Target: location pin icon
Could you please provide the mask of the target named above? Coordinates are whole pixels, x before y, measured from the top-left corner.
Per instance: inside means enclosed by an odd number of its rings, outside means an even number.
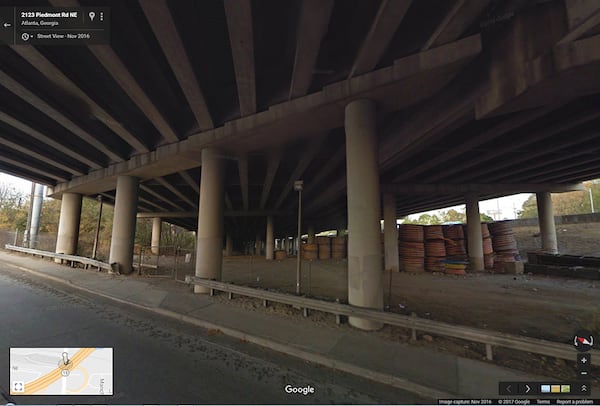
[[[91,21],[93,21],[95,17],[95,12],[91,11],[90,13],[89,11],[89,16]]]
[[[63,352],[62,355],[63,360],[63,364],[66,365],[69,363],[68,354],[67,352]]]

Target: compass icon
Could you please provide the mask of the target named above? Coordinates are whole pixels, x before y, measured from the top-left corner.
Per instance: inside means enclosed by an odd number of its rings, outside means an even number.
[[[578,330],[574,336],[573,340],[573,344],[577,350],[577,351],[582,352],[587,352],[592,348],[594,343],[594,339],[590,331],[584,330]]]

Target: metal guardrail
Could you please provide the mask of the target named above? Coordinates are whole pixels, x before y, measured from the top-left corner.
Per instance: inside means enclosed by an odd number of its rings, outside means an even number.
[[[241,286],[192,276],[186,276],[186,283],[200,285],[211,289],[211,295],[214,290],[228,292],[231,298],[233,294],[262,299],[266,307],[269,301],[286,304],[304,309],[304,314],[307,315],[308,309],[316,310],[336,315],[336,319],[339,323],[340,316],[351,316],[401,327],[411,329],[416,339],[416,330],[444,336],[461,339],[468,341],[482,343],[486,345],[486,356],[489,361],[493,359],[492,346],[507,348],[573,361],[576,353],[572,345],[498,332],[492,332],[471,327],[462,326],[436,321],[357,307],[339,303],[329,302],[297,296]],[[600,365],[600,350],[591,350],[592,365]]]
[[[86,265],[95,267],[99,270],[104,269],[109,271],[112,269],[110,265],[101,261],[95,260],[90,258],[79,256],[56,253],[52,252],[28,248],[20,247],[10,244],[6,244],[4,249],[20,252],[26,253],[43,257],[55,258],[67,261],[80,263]]]

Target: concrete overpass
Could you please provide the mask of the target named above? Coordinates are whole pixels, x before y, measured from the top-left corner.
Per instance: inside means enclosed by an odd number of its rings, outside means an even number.
[[[598,128],[600,120],[600,5],[594,0],[293,0],[101,1],[111,7],[112,44],[82,47],[14,46],[0,48],[0,170],[51,186],[50,195],[64,200],[58,239],[64,252],[75,249],[80,197],[102,195],[116,206],[110,259],[129,270],[136,214],[157,217],[199,232],[197,274],[218,279],[225,233],[241,242],[271,229],[266,240],[295,234],[297,199],[293,181],[303,178],[304,229],[349,228],[349,268],[350,302],[360,306],[381,307],[379,220],[382,200],[386,222],[407,214],[466,202],[470,227],[469,249],[476,268],[481,260],[477,246],[478,200],[524,191],[538,192],[544,249],[555,250],[549,192],[579,189],[578,182],[600,175]],[[39,0],[35,4],[59,6],[88,5],[74,0]],[[386,239],[394,242],[392,228]]]

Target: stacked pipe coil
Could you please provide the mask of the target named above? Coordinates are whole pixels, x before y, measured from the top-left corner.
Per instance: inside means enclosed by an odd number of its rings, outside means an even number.
[[[494,265],[494,253],[492,241],[490,231],[489,233],[489,228],[487,223],[482,223],[481,228],[482,226],[482,236],[484,260],[484,265],[486,269],[492,269]]]
[[[467,256],[465,244],[464,233],[462,225],[448,225],[443,228],[444,235],[446,243],[445,245],[447,257],[451,259],[461,260],[465,260]]]
[[[318,255],[318,248],[317,244],[311,243],[306,243],[301,245],[302,249],[302,259],[307,260],[313,260],[317,259]]]
[[[331,258],[331,242],[329,237],[321,236],[315,238],[318,246],[318,258],[321,259],[327,259]]]
[[[400,224],[398,232],[399,240],[398,245],[400,261],[400,268],[408,272],[420,272],[424,270],[425,259],[424,233],[423,226],[408,224]]]
[[[494,259],[494,270],[499,271],[503,270],[502,264],[506,262],[515,262],[520,261],[520,257],[516,240],[512,228],[510,221],[503,221],[501,222],[491,223],[488,225],[492,238],[493,250],[495,254]]]
[[[444,272],[444,260],[446,256],[446,250],[444,236],[442,226],[434,225],[424,227],[425,247],[425,270],[431,272]]]
[[[285,250],[276,250],[274,253],[276,261],[277,260],[283,260],[287,258],[287,254]]]
[[[344,236],[340,236],[332,238],[331,253],[333,259],[342,259],[346,258],[346,243],[346,237]]]

